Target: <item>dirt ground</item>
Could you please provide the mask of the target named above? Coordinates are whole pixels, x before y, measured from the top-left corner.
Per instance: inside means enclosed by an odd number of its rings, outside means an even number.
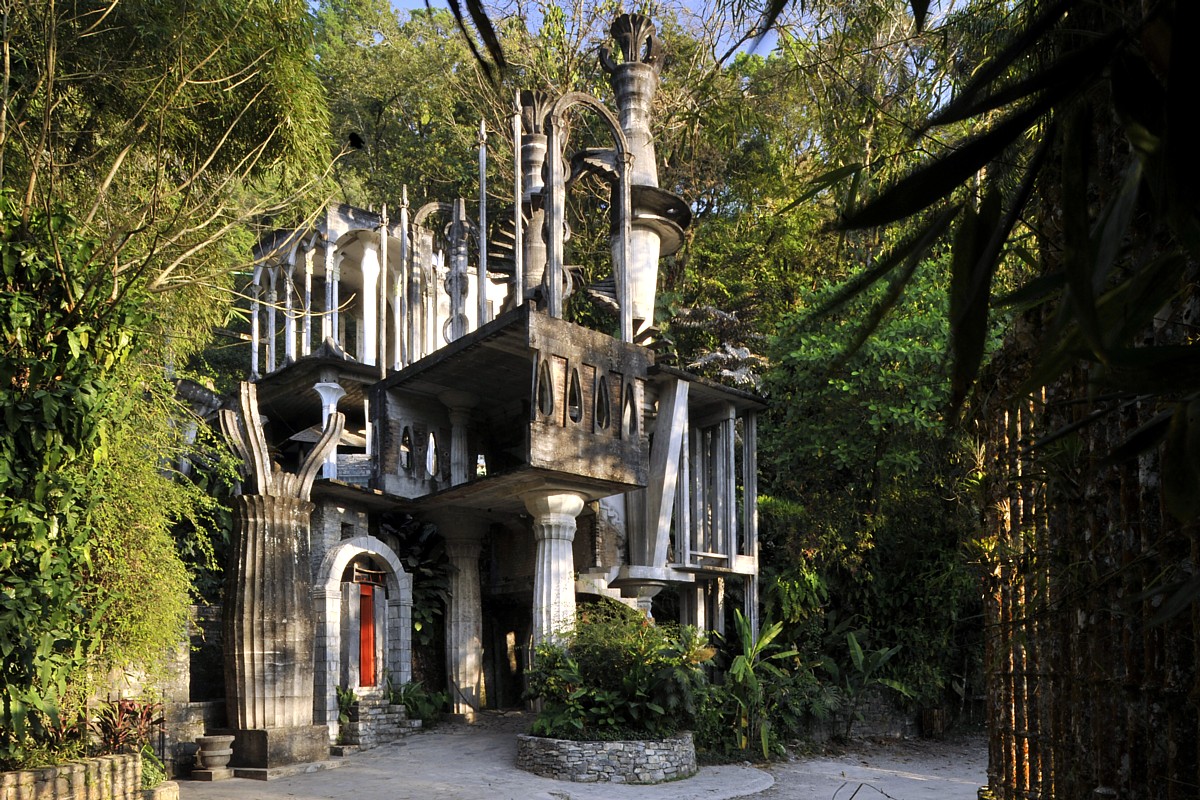
[[[941,739],[869,740],[855,741],[845,746],[827,748],[824,752],[794,756],[791,760],[775,764],[768,768],[775,778],[775,785],[754,797],[766,800],[907,800],[976,800],[979,787],[986,785],[987,741],[983,734],[957,734]]]

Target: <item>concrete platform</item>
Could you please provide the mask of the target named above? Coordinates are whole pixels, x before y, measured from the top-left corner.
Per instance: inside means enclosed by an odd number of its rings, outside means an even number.
[[[844,748],[773,764],[764,770],[747,765],[705,767],[693,778],[650,786],[574,783],[543,778],[515,769],[516,734],[528,730],[528,718],[482,714],[476,725],[446,723],[393,744],[338,759],[341,769],[282,777],[267,782],[239,779],[210,783],[180,780],[180,800],[325,800],[332,798],[362,800],[720,800],[755,796],[760,800],[838,800],[889,797],[905,800],[976,800],[978,787],[986,783],[987,745],[982,735],[950,738],[944,741],[896,740],[852,743]]]
[[[180,800],[324,800],[331,797],[355,800],[569,800],[727,800],[752,795],[770,787],[775,781],[768,772],[748,766],[705,767],[693,778],[651,786],[576,783],[542,778],[515,768],[516,734],[528,730],[528,720],[520,717],[497,718],[484,714],[476,725],[444,722],[431,731],[414,734],[399,743],[386,745],[339,759],[340,769],[273,778],[269,782],[235,779],[214,783],[180,780]]]

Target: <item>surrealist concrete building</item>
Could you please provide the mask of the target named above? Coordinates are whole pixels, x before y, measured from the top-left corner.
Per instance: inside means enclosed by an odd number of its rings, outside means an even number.
[[[411,581],[379,519],[397,511],[435,524],[454,567],[446,618],[446,668],[456,713],[469,718],[483,707],[519,705],[521,670],[531,646],[570,628],[581,596],[610,596],[649,611],[653,596],[674,585],[683,623],[722,628],[727,589],[753,619],[756,596],[756,397],[657,363],[651,347],[658,261],[678,248],[691,214],[685,201],[659,187],[649,115],[662,59],[654,29],[646,17],[624,14],[612,25],[613,48],[600,53],[616,93],[616,113],[590,96],[521,94],[513,113],[511,138],[493,133],[490,152],[514,160],[517,204],[503,212],[478,201],[432,202],[411,210],[405,198],[383,214],[342,206],[327,208],[310,229],[278,231],[261,241],[254,276],[249,380],[220,413],[223,430],[245,462],[235,556],[224,612],[227,729],[237,737],[233,765],[253,771],[323,757],[339,734],[337,689],[351,689],[368,705],[411,675]],[[576,179],[589,172],[611,187],[612,276],[607,286],[578,286],[564,263],[565,215]],[[616,309],[615,334],[588,329],[562,319],[564,296],[590,290]],[[610,146],[572,152],[567,122],[588,114],[606,129]],[[481,176],[489,150],[481,131]]]

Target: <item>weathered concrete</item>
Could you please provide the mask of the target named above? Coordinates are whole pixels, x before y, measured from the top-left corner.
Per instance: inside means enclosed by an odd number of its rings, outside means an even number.
[[[533,641],[535,646],[571,629],[574,625],[575,613],[573,541],[577,526],[576,518],[582,509],[586,498],[579,493],[547,490],[529,493],[523,497],[526,507],[533,516],[533,529],[536,546],[533,610]]]
[[[283,473],[273,464],[264,434],[254,384],[242,383],[239,394],[240,415],[228,410],[221,411],[222,431],[243,461],[244,494],[234,500],[235,532],[230,576],[223,607],[228,731],[236,736],[232,766],[264,769],[319,759],[328,754],[328,728],[313,725],[313,671],[314,614],[310,598],[311,580],[309,523],[313,505],[309,499],[312,482],[326,454],[335,446],[345,424],[342,414],[332,414],[320,441],[314,446],[297,474]]]

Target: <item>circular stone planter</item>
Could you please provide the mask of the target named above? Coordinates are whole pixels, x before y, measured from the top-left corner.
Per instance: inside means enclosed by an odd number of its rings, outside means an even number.
[[[196,766],[201,769],[214,770],[226,768],[233,753],[232,747],[235,737],[231,735],[209,735],[198,737],[195,740],[198,746]]]
[[[604,782],[638,784],[651,784],[691,777],[697,770],[695,751],[691,733],[684,733],[678,736],[662,739],[613,741],[578,741],[554,739],[524,734],[518,736],[517,767],[543,777],[580,782]]]

